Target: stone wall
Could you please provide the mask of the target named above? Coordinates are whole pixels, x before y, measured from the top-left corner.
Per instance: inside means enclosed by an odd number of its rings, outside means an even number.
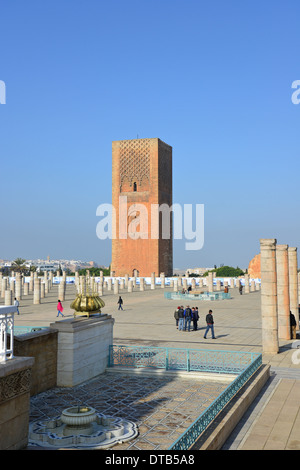
[[[57,378],[57,344],[58,332],[52,329],[48,329],[30,333],[18,337],[14,336],[14,356],[34,357],[35,361],[32,368],[30,394],[32,396],[52,388],[56,386]]]
[[[0,450],[18,450],[26,447],[28,440],[29,412],[30,406],[30,395],[31,369],[34,362],[33,358],[16,357],[0,364]]]

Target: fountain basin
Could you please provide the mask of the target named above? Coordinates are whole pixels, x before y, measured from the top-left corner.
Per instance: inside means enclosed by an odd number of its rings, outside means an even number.
[[[37,421],[30,424],[28,445],[33,446],[56,449],[63,448],[85,448],[106,449],[121,443],[135,438],[138,434],[138,428],[136,424],[130,421],[117,417],[107,416],[97,412],[92,407],[69,407],[58,417],[42,421]],[[77,410],[81,408],[81,412]]]

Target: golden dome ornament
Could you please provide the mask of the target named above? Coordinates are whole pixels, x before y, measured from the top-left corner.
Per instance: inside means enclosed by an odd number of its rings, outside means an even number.
[[[96,291],[96,287],[94,278],[87,277],[81,276],[79,281],[78,292],[76,297],[70,305],[71,308],[75,310],[74,316],[89,316],[97,314],[97,315],[101,314],[101,308],[105,306],[105,302],[101,299]]]

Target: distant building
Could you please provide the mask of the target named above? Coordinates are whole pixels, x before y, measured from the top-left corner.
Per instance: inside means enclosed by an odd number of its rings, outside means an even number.
[[[204,268],[199,267],[197,268],[188,268],[186,269],[186,273],[191,274],[196,274],[200,276],[202,276],[205,272],[210,271],[214,269],[213,267],[202,267]]]
[[[49,271],[55,272],[59,269],[59,265],[55,264],[47,263],[42,263],[44,264],[39,264],[36,266],[37,272],[41,272],[39,271],[46,272],[51,272]]]

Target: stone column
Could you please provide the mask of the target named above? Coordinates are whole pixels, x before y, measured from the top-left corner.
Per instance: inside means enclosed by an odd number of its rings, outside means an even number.
[[[144,278],[141,278],[140,276],[140,291],[144,291],[145,290],[144,283]]]
[[[45,295],[48,294],[49,290],[48,277],[48,275],[46,271],[45,270],[44,277],[45,291]]]
[[[261,303],[262,325],[262,340],[263,352],[267,354],[277,354],[279,350],[278,335],[277,303],[277,286],[276,263],[276,239],[260,239],[261,261]]]
[[[183,281],[183,289],[187,290],[187,278],[183,278],[182,283]]]
[[[28,296],[29,294],[29,283],[27,282],[25,283],[24,284],[24,296]]]
[[[221,281],[219,280],[217,280],[217,291],[221,291]]]
[[[244,277],[245,283],[245,288],[244,292],[245,294],[249,294],[250,292],[249,278],[249,274],[245,273]]]
[[[34,290],[34,274],[32,271],[30,275],[29,286],[29,292],[33,292]]]
[[[8,288],[5,292],[4,303],[5,306],[9,306],[13,305],[13,300],[12,291],[9,289]]]
[[[5,296],[5,292],[7,289],[7,287],[8,283],[7,278],[2,278],[1,296],[4,300]]]
[[[66,284],[64,280],[62,279],[60,282],[58,290],[58,298],[60,301],[64,301],[65,299],[65,288]]]
[[[12,279],[9,284],[10,289],[12,292],[13,297],[15,297],[15,281]]]
[[[34,286],[33,303],[35,305],[40,304],[41,297],[40,292],[40,280],[37,276],[34,280]]]
[[[107,290],[110,291],[112,290],[112,280],[113,279],[109,278],[107,280]]]
[[[132,280],[128,280],[128,292],[132,292],[133,290],[133,281]]]
[[[100,280],[98,284],[98,292],[99,296],[102,296],[103,294],[103,282],[101,281],[101,277]]]
[[[41,299],[45,298],[45,282],[42,282],[42,280],[40,285],[41,289]]]
[[[290,324],[290,309],[289,286],[289,273],[288,250],[288,245],[276,245],[276,258],[277,280],[277,299],[278,321],[278,337],[282,339],[291,339]]]
[[[254,292],[256,290],[255,287],[255,281],[253,278],[251,281],[250,288],[250,292]]]
[[[290,310],[295,317],[298,328],[299,323],[298,302],[298,284],[297,267],[298,269],[297,262],[297,248],[293,247],[288,247],[288,251],[289,273],[289,284],[290,306]]]
[[[49,290],[52,288],[53,284],[53,278],[54,276],[52,271],[50,271],[49,278]]]
[[[213,273],[211,272],[209,272],[207,278],[207,284],[208,292],[211,293],[212,293],[214,289],[213,288]]]
[[[176,292],[178,291],[178,280],[179,279],[175,278],[174,279],[173,291]]]
[[[117,278],[115,278],[114,281],[114,294],[118,294],[119,292],[119,282]]]
[[[127,274],[125,274],[125,288],[128,289],[128,287],[129,275]]]
[[[20,273],[17,273],[16,277],[15,286],[15,296],[19,302],[22,298],[22,279]]]
[[[161,280],[161,288],[165,288],[165,274],[163,273],[162,272],[160,276]]]
[[[155,273],[153,273],[155,272],[151,273],[151,289],[154,290],[155,288]]]

